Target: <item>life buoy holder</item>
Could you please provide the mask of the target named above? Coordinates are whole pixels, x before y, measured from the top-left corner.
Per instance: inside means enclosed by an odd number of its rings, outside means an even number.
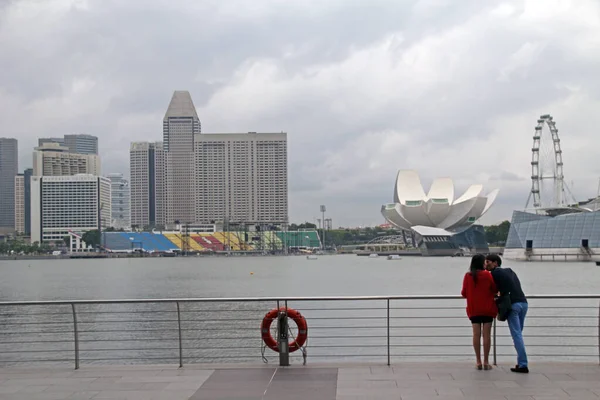
[[[298,335],[293,341],[289,342],[289,351],[290,353],[298,350],[305,344],[308,337],[308,328],[306,320],[298,311],[290,308],[282,307],[278,309],[273,309],[267,313],[263,319],[261,326],[261,335],[265,345],[274,351],[279,352],[277,340],[271,335],[270,329],[272,322],[276,320],[279,312],[287,312],[287,316],[294,321],[298,328]]]

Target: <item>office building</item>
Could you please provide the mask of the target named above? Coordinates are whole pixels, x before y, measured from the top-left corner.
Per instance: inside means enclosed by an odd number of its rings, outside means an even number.
[[[98,155],[98,138],[95,136],[84,134],[71,134],[67,135],[64,135],[64,145],[69,148],[70,153],[85,154],[91,154]]]
[[[112,217],[111,226],[117,229],[129,229],[131,225],[130,222],[130,195],[129,182],[123,178],[123,174],[119,173],[113,173],[108,175],[108,178],[111,182],[111,199]]]
[[[237,223],[246,222],[281,224],[286,223],[288,216],[287,142],[287,133],[252,133],[242,134],[200,134],[195,136],[195,146],[196,162],[195,166],[196,188],[196,222],[207,223],[211,221],[225,221]]]
[[[42,138],[38,139],[38,145],[42,146],[47,143],[55,143],[68,148],[70,153],[87,154],[94,154],[98,155],[98,138],[95,136],[84,134],[68,134],[61,138],[53,137],[55,138]]]
[[[10,138],[0,138],[0,231],[9,232],[13,232],[15,227],[15,177],[18,173],[18,143],[16,139]]]
[[[158,181],[162,182],[161,176],[164,174],[164,163],[162,147],[162,143],[138,142],[133,142],[130,148],[130,201],[131,207],[130,220],[132,228],[137,229],[141,229],[148,226],[153,226],[157,225],[156,211],[157,211],[157,193],[156,189],[157,181],[157,168],[159,177]],[[164,192],[160,198],[164,198]],[[162,203],[160,207],[164,210]]]
[[[72,232],[80,235],[88,231],[107,228],[111,221],[111,181],[107,178],[86,174],[81,174],[72,176],[32,176],[31,181],[31,242],[62,242],[64,237]]]
[[[57,143],[60,145],[64,146],[65,144],[64,138],[39,138],[38,141],[38,146],[42,146],[46,143]]]
[[[15,183],[14,181],[15,189],[15,200],[14,198],[15,206],[15,232],[18,234],[25,234],[25,183],[24,174],[18,174],[15,178]]]
[[[195,214],[195,207],[194,198],[195,192],[194,169],[194,136],[202,131],[200,122],[189,92],[185,91],[175,91],[173,95],[163,120],[163,143],[165,162],[165,178],[164,182],[165,188],[165,219],[167,224],[194,222]]]
[[[30,235],[31,219],[31,178],[33,171],[32,169],[27,169],[22,173],[18,174],[15,178],[15,229],[18,234]]]
[[[101,175],[101,165],[99,156],[95,154],[81,154],[70,152],[69,148],[54,142],[47,142],[35,148],[33,155],[33,176],[65,176],[79,174]]]
[[[200,123],[189,92],[175,92],[163,121],[163,143],[133,142],[130,151],[131,225],[140,228],[147,226],[158,227],[189,223],[247,223],[284,224],[288,217],[287,133],[200,134]]]

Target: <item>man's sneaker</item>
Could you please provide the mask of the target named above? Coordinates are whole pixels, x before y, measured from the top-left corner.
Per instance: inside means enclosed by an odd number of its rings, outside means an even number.
[[[522,367],[516,366],[513,368],[511,368],[511,371],[517,373],[529,373],[529,371],[528,367]]]

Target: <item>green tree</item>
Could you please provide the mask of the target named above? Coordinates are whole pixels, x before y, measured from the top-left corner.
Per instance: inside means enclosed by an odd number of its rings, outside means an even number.
[[[507,239],[510,227],[510,222],[506,220],[497,225],[492,225],[484,227],[488,243],[491,244],[503,245]]]
[[[82,238],[86,245],[91,246],[94,248],[100,246],[101,242],[101,235],[99,231],[97,230],[86,231],[82,236]]]

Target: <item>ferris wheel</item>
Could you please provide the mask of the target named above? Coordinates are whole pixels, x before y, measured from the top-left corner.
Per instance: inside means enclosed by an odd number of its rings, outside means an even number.
[[[564,208],[568,207],[568,201],[576,202],[564,180],[562,152],[557,128],[552,116],[546,113],[538,118],[533,139],[531,169],[531,174],[532,184],[526,206],[528,208],[531,200],[533,200],[532,205],[534,209],[541,209]],[[567,197],[567,192],[569,195],[569,200]]]

